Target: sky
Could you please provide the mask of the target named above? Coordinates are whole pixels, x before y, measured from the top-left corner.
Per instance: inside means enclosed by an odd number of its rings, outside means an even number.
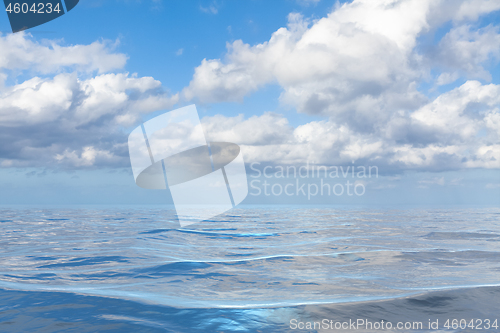
[[[168,191],[143,190],[134,184],[126,142],[130,132],[141,123],[167,111],[196,103],[207,140],[233,142],[240,145],[253,186],[245,203],[453,205],[478,204],[498,206],[500,194],[500,1],[490,0],[368,0],[342,1],[312,0],[169,1],[161,0],[81,0],[76,8],[57,19],[24,32],[12,34],[6,13],[0,16],[0,204],[166,204],[172,202]],[[267,178],[253,170],[269,166],[274,171],[282,167],[306,165],[345,168],[377,166],[377,177],[349,179],[365,189],[363,195],[274,195],[256,194]],[[273,178],[268,181],[281,186],[298,181],[319,185],[322,179]],[[328,180],[332,185],[350,180],[342,176]]]

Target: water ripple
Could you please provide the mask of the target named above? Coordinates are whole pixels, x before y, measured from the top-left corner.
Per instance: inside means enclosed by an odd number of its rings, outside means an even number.
[[[227,215],[188,228],[178,228],[173,210],[153,208],[126,208],[0,209],[0,287],[28,290],[51,290],[117,297],[167,305],[201,307],[246,307],[345,302],[359,300],[393,298],[425,290],[498,284],[500,237],[499,209],[361,209],[310,207],[264,207],[238,208]],[[134,315],[119,320],[137,321]],[[217,325],[232,325],[228,322]]]

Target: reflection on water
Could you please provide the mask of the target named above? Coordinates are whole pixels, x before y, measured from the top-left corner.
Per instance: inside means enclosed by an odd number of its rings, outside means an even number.
[[[177,306],[212,307],[236,306],[240,307],[290,305],[390,298],[433,289],[498,284],[500,225],[498,209],[424,210],[375,210],[287,207],[253,207],[233,210],[218,221],[210,221],[185,229],[179,229],[172,211],[157,209],[110,209],[4,210],[0,212],[1,254],[0,287],[27,290],[67,291],[120,297]]]
[[[197,317],[199,328],[230,331],[244,324],[252,330],[264,325],[276,325],[276,331],[286,330],[282,324],[294,316],[314,318],[334,313],[355,316],[360,311],[371,311],[367,304],[383,304],[375,300],[386,300],[386,309],[416,307],[431,308],[442,304],[435,300],[427,304],[417,301],[408,303],[394,298],[441,290],[449,297],[488,290],[491,294],[476,297],[488,298],[498,290],[472,287],[499,285],[500,251],[500,209],[370,209],[260,206],[235,209],[215,220],[179,229],[173,211],[156,208],[108,208],[0,209],[0,277],[2,320],[5,325],[10,315],[19,326],[24,315],[34,319],[41,310],[54,314],[54,323],[61,323],[65,308],[83,314],[87,311],[94,319],[84,319],[80,332],[100,324],[118,328],[125,322],[153,330],[166,325],[181,325],[172,332],[180,332],[190,326],[178,318]],[[339,307],[338,303],[372,301]],[[482,312],[495,306],[491,305],[474,310]],[[458,292],[450,290],[464,287],[473,288]],[[89,297],[78,294],[118,298]],[[109,311],[114,306],[123,310]],[[165,319],[171,315],[178,319]],[[460,306],[467,307],[465,300]]]

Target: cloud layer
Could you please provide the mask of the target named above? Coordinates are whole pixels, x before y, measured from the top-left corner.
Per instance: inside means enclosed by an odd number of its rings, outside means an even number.
[[[14,34],[0,37],[0,67],[4,80],[15,71],[27,71],[46,75],[36,76],[16,85],[0,85],[0,166],[90,167],[96,165],[123,166],[128,164],[125,128],[135,124],[142,115],[154,111],[170,107],[178,101],[178,95],[172,96],[165,92],[160,82],[150,77],[139,77],[125,73],[109,73],[110,71],[122,69],[127,59],[126,55],[115,52],[116,43],[104,41],[87,45],[63,46],[53,41],[42,44],[35,41],[27,34]]]
[[[446,170],[464,168],[500,168],[500,85],[493,81],[491,70],[500,60],[500,29],[498,22],[480,26],[477,21],[482,15],[500,10],[500,2],[492,0],[356,0],[333,8],[329,16],[312,21],[297,13],[290,14],[288,26],[278,29],[265,43],[250,45],[239,40],[227,45],[228,52],[223,59],[205,59],[195,68],[192,80],[179,94],[170,94],[152,77],[140,77],[124,72],[127,56],[117,51],[118,42],[98,41],[88,45],[65,45],[59,41],[38,42],[25,33],[0,37],[0,167],[31,166],[85,168],[105,166],[120,167],[128,165],[126,138],[131,127],[137,124],[143,115],[181,103],[213,103],[238,101],[269,84],[281,86],[280,103],[300,113],[324,117],[324,121],[313,121],[293,128],[283,115],[257,112],[258,116],[227,117],[219,115],[202,119],[205,131],[210,140],[239,143],[248,162],[342,164],[365,162],[395,172],[403,170]],[[32,78],[15,82],[24,73],[30,74]]]
[[[477,81],[468,81],[461,86],[442,95],[412,112],[397,112],[384,125],[374,131],[361,132],[332,120],[316,121],[293,128],[283,116],[270,113],[245,119],[241,115],[237,117],[216,116],[203,118],[203,124],[209,140],[236,142],[242,146],[242,150],[247,162],[265,162],[275,164],[299,164],[308,162],[323,165],[334,165],[349,164],[353,162],[374,165],[387,172],[398,172],[404,170],[417,170],[440,171],[467,168],[500,168],[500,86],[492,84],[484,85]]]
[[[250,160],[290,163],[308,159],[321,163],[347,163],[354,159],[367,159],[393,169],[445,170],[466,167],[499,168],[500,164],[499,137],[499,85],[487,83],[493,79],[487,67],[498,64],[500,56],[500,34],[498,25],[478,27],[476,21],[480,16],[500,9],[500,3],[494,1],[356,0],[337,7],[326,17],[314,22],[307,21],[299,14],[290,14],[288,27],[277,30],[267,42],[251,46],[238,40],[228,45],[228,51],[224,59],[203,60],[183,94],[186,99],[207,103],[237,101],[268,84],[278,84],[283,90],[279,100],[302,113],[325,116],[329,119],[292,128],[283,125],[284,118],[274,115],[249,118],[205,119],[212,135],[244,144]],[[423,83],[435,88],[452,83],[458,86],[434,99],[420,88]],[[453,26],[435,43],[426,42],[448,21]],[[228,124],[228,129],[223,131],[217,121]],[[230,135],[230,125],[238,129]]]

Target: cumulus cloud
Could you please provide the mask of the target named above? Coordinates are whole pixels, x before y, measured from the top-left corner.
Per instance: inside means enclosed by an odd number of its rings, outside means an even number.
[[[410,117],[413,126],[418,128],[427,130],[427,133],[432,133],[432,137],[427,138],[438,144],[444,145],[448,144],[472,142],[477,135],[480,129],[487,127],[493,131],[492,135],[497,138],[496,127],[497,125],[494,119],[498,116],[498,110],[497,108],[500,104],[500,86],[495,84],[483,85],[477,81],[469,81],[461,86],[449,92],[443,94],[430,103],[412,113]]]
[[[269,84],[279,85],[282,89],[280,102],[302,113],[324,116],[324,120],[292,127],[284,116],[272,112],[246,118],[242,115],[234,117],[218,115],[202,119],[208,140],[234,142],[241,145],[246,161],[285,164],[303,163],[334,164],[368,163],[389,170],[446,170],[464,168],[500,168],[500,85],[487,82],[492,78],[486,64],[500,59],[500,30],[494,25],[477,28],[474,22],[479,16],[500,9],[500,2],[491,0],[355,0],[335,7],[329,15],[314,22],[297,13],[290,14],[287,27],[279,28],[265,43],[250,45],[239,40],[227,45],[228,51],[223,59],[204,59],[194,72],[192,80],[180,95],[186,100],[207,103],[237,101]],[[18,34],[0,38],[0,141],[10,143],[0,145],[0,166],[60,165],[84,168],[101,165],[122,166],[128,164],[125,127],[134,125],[145,113],[172,107],[180,98],[165,91],[156,79],[122,73],[127,56],[116,52],[117,42],[101,41],[86,45],[66,46],[60,41],[36,42],[27,35]],[[421,88],[423,81],[439,87],[463,78],[465,83],[435,98],[429,98]],[[453,26],[438,42],[430,46],[421,45],[421,36],[432,33],[449,20]],[[13,85],[6,83],[14,71],[29,71],[45,74]]]
[[[145,114],[158,110],[171,108],[178,100],[178,95],[171,95],[163,89],[161,83],[151,77],[139,77],[125,73],[103,73],[118,69],[122,69],[127,59],[125,55],[115,52],[114,45],[105,41],[92,43],[88,45],[64,46],[60,42],[48,41],[43,44],[34,41],[28,34],[14,34],[0,38],[0,80],[0,129],[0,165],[5,167],[52,166],[70,167],[117,166],[126,166],[128,162],[125,128],[134,124]],[[47,73],[44,77],[36,76],[23,82],[8,86],[4,83],[9,75],[14,77],[13,71],[24,71]]]
[[[212,141],[228,141],[240,144],[247,162],[263,162],[277,164],[290,164],[310,162],[322,165],[350,164],[354,161],[376,165],[395,172],[412,169],[441,171],[465,168],[500,168],[500,86],[495,84],[483,85],[477,81],[468,81],[461,86],[436,98],[413,112],[402,112],[395,115],[384,127],[380,127],[374,132],[358,132],[348,126],[338,123],[333,120],[315,121],[293,128],[283,116],[269,113],[244,119],[242,115],[235,117],[226,117],[219,115],[212,117],[205,117],[202,121],[207,137]]]
[[[461,76],[465,76],[472,79],[481,79],[491,81],[491,74],[482,65],[489,60],[497,61],[500,60],[500,27],[491,25],[477,30],[470,25],[463,25],[451,29],[441,40],[437,48],[437,54],[433,60],[442,68],[446,71],[439,76],[437,85],[447,84],[453,82]]]
[[[454,0],[448,0],[443,3],[448,6],[442,8],[448,13],[452,14],[452,18],[456,21],[471,20],[477,20],[479,16],[488,13],[495,11],[500,9],[500,3],[495,0],[470,0],[460,1],[458,6],[453,4]]]
[[[61,41],[51,40],[46,40],[42,43],[35,41],[28,35],[23,33],[0,35],[0,70],[28,70],[35,71],[46,74],[64,70],[70,68],[82,71],[97,71],[101,73],[123,68],[128,58],[123,54],[113,52],[119,44],[118,40],[114,42],[108,41],[97,41],[88,45],[74,45],[64,46]]]
[[[420,61],[412,52],[416,38],[421,31],[427,28],[426,13],[429,9],[430,1],[357,1],[341,6],[327,16],[310,25],[300,14],[290,14],[288,27],[277,30],[268,42],[252,46],[239,41],[228,45],[228,52],[225,59],[204,60],[196,70],[193,79],[184,92],[187,99],[197,98],[203,102],[217,102],[231,100],[240,100],[246,95],[269,83],[277,83],[283,87],[282,101],[305,113],[338,116],[352,110],[365,114],[367,109],[378,108],[389,103],[398,106],[404,105],[413,106],[422,99],[412,82],[422,76],[421,70],[411,64]]]
[[[204,59],[196,69],[192,80],[182,93],[186,99],[209,103],[228,101],[242,101],[244,97],[268,84],[277,84],[282,87],[281,102],[303,113],[331,117],[357,131],[364,132],[375,132],[378,126],[386,122],[396,113],[402,110],[414,110],[428,103],[428,98],[418,88],[420,83],[430,78],[432,69],[438,68],[443,72],[436,79],[436,84],[441,85],[453,82],[465,73],[468,79],[486,79],[491,78],[482,65],[486,60],[498,58],[500,50],[500,35],[497,27],[491,26],[474,31],[468,22],[485,13],[500,9],[499,2],[484,0],[471,1],[457,0],[450,1],[410,0],[356,0],[336,7],[327,17],[310,22],[299,14],[290,14],[288,26],[277,30],[267,42],[255,45],[246,44],[240,40],[227,45],[228,51],[224,59]],[[437,29],[444,23],[451,20],[458,24],[441,41],[438,46],[424,50],[418,47],[419,37]]]
[[[481,0],[379,0],[356,0],[335,7],[328,16],[312,22],[297,14],[290,14],[288,26],[277,30],[267,42],[251,46],[239,40],[227,45],[228,52],[223,59],[204,59],[196,69],[191,82],[183,91],[184,98],[205,103],[237,101],[268,84],[278,84],[282,89],[280,101],[302,113],[325,116],[326,120],[313,122],[292,128],[282,116],[270,114],[247,119],[218,117],[204,119],[205,128],[214,138],[241,143],[249,161],[263,161],[271,163],[292,163],[309,160],[321,164],[350,163],[354,160],[376,163],[392,170],[446,170],[462,168],[500,168],[499,133],[500,85],[485,83],[493,79],[485,66],[500,61],[500,30],[494,25],[478,28],[474,21],[480,16],[500,9],[499,1]],[[460,78],[467,80],[464,84],[435,98],[429,98],[419,85],[429,81],[438,86],[455,82]],[[445,23],[451,21],[453,27],[434,45],[423,45],[421,37],[426,34],[433,34]]]
[[[49,79],[43,79],[36,77],[19,84],[4,89],[0,93],[0,122],[2,127],[14,127],[30,125],[38,125],[59,120],[63,121],[66,126],[73,127],[83,126],[106,119],[109,122],[125,126],[129,126],[135,122],[141,114],[146,113],[170,106],[177,101],[177,96],[169,96],[161,91],[161,83],[150,77],[137,78],[126,73],[122,74],[104,74],[85,80],[79,80],[76,73],[66,74],[57,75]]]

